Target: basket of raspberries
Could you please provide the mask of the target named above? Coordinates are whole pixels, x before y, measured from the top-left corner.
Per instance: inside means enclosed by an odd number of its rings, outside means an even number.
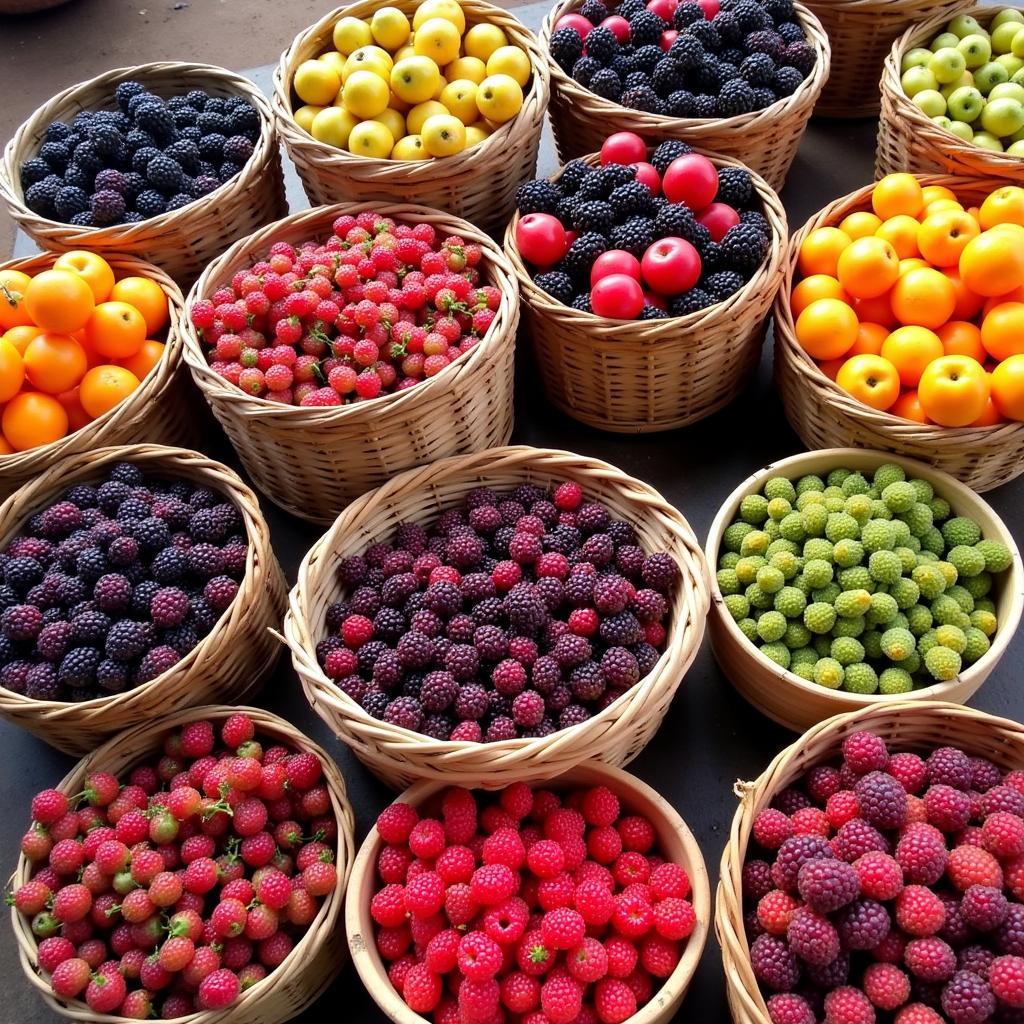
[[[505,249],[519,282],[529,334],[549,399],[566,414],[599,429],[633,433],[671,429],[698,421],[726,405],[744,389],[759,360],[768,312],[782,279],[787,232],[785,214],[778,197],[760,177],[735,163],[695,152],[684,142],[669,139],[651,150],[635,132],[621,132],[605,138],[600,153],[569,162],[554,179],[528,182],[518,190],[518,212],[506,231]]]
[[[211,264],[190,292],[182,328],[186,359],[195,380],[259,489],[293,514],[320,522],[331,522],[340,508],[396,473],[436,458],[503,445],[511,436],[514,343],[519,316],[519,294],[510,266],[494,242],[466,221],[419,206],[368,204],[321,207],[290,216],[240,241]]]
[[[260,709],[207,706],[156,719],[119,735],[82,760],[61,783],[34,796],[9,899],[22,968],[53,1014],[75,1020],[188,1019],[199,1024],[230,1019],[238,1024],[278,1024],[303,1012],[334,979],[343,962],[342,904],[353,856],[353,818],[341,772],[325,752],[283,720]]]
[[[829,719],[782,752],[756,782],[736,784],[741,800],[722,865],[716,919],[733,1019],[740,1024],[994,1024],[1019,1020],[1024,1006],[1024,735],[1020,724],[949,703],[895,703]]]
[[[829,40],[816,16],[801,3],[789,0],[625,0],[617,6],[598,0],[560,0],[545,20],[539,40],[549,59],[552,92],[550,110],[557,148],[563,162],[597,150],[609,132],[633,130],[649,140],[679,139],[721,155],[743,161],[775,188],[782,187],[816,102],[828,78],[830,55]]]
[[[255,692],[273,669],[280,646],[269,631],[278,624],[284,603],[284,581],[255,495],[232,470],[196,452],[153,445],[101,449],[57,464],[0,505],[0,715],[67,753],[82,756],[119,731],[162,714],[216,699],[237,699]]]
[[[664,1024],[675,1017],[701,956],[708,930],[710,888],[699,846],[672,806],[627,772],[590,762],[535,788],[518,781],[494,793],[424,782],[412,787],[378,817],[353,866],[345,919],[353,961],[369,993],[389,1019],[404,1024],[507,1020],[553,1024]]]
[[[114,70],[66,89],[38,108],[13,136],[0,162],[0,195],[15,222],[43,248],[61,251],[80,249],[135,255],[161,268],[182,285],[188,285],[229,242],[284,213],[286,206],[278,145],[272,130],[270,106],[252,81],[217,66],[191,63],[161,62]]]
[[[523,446],[452,458],[401,475],[350,505],[303,561],[284,627],[294,664],[313,708],[373,772],[396,788],[422,778],[494,787],[515,780],[547,779],[590,758],[618,766],[631,760],[654,735],[700,643],[708,603],[705,565],[687,521],[654,490],[609,465],[573,454]]]

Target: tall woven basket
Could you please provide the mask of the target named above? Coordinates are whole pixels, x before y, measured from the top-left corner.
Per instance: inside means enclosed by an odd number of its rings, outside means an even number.
[[[795,3],[797,19],[804,28],[817,57],[814,70],[795,93],[762,110],[730,118],[700,119],[676,119],[631,109],[599,97],[570,78],[549,55],[552,27],[560,17],[579,8],[579,0],[561,0],[545,19],[539,39],[550,69],[552,90],[550,113],[557,149],[562,163],[598,151],[609,134],[631,130],[651,142],[675,138],[701,149],[738,160],[762,176],[772,188],[780,189],[794,160],[805,128],[829,75],[830,53],[829,39],[815,15],[801,3]]]
[[[738,782],[734,789],[741,803],[733,820],[729,840],[723,856],[716,901],[715,928],[722,952],[728,999],[734,1024],[771,1024],[766,1004],[751,967],[749,946],[744,928],[744,912],[752,909],[742,899],[742,872],[754,820],[781,790],[795,783],[811,767],[840,757],[842,740],[853,731],[868,730],[882,737],[893,751],[926,752],[938,746],[955,745],[974,755],[990,759],[1006,771],[1024,767],[1024,725],[968,708],[940,702],[913,703],[897,702],[831,718],[814,727],[779,754],[755,782]]]
[[[318,141],[296,124],[291,84],[295,70],[304,61],[332,48],[332,28],[341,16],[368,18],[382,5],[374,0],[364,0],[335,10],[298,35],[282,56],[275,72],[272,102],[276,128],[297,170],[312,205],[350,201],[405,202],[409,200],[462,217],[491,234],[498,236],[514,210],[516,189],[534,175],[549,96],[549,73],[535,36],[509,12],[484,0],[459,0],[468,25],[486,23],[499,26],[511,42],[521,47],[529,55],[533,76],[519,113],[479,144],[451,157],[414,162],[361,157]],[[392,5],[411,16],[419,5],[418,0],[398,0]]]
[[[687,521],[653,489],[608,464],[570,453],[518,446],[449,459],[399,475],[349,506],[303,560],[285,621],[285,635],[295,667],[312,707],[372,772],[396,789],[423,778],[472,787],[497,788],[515,781],[545,781],[591,758],[619,767],[633,759],[655,734],[701,642],[708,605],[709,578],[699,545]],[[461,741],[438,741],[374,718],[335,685],[320,668],[314,649],[323,635],[326,610],[340,595],[336,570],[338,559],[361,552],[370,544],[388,539],[401,522],[431,523],[443,510],[459,505],[467,492],[481,485],[505,490],[526,482],[550,486],[569,480],[578,481],[587,497],[603,502],[614,516],[631,522],[645,551],[664,550],[674,558],[682,571],[674,593],[665,650],[652,671],[619,699],[584,723],[539,739],[518,739],[484,744]]]
[[[114,252],[134,255],[158,266],[182,285],[189,285],[227,244],[284,214],[286,207],[279,151],[273,128],[269,103],[250,80],[219,67],[197,63],[161,62],[111,70],[62,91],[36,110],[7,143],[0,166],[0,196],[11,217],[41,248],[58,251],[84,248],[103,254]],[[257,109],[262,129],[251,158],[237,175],[209,194],[184,207],[137,223],[98,228],[74,226],[40,217],[26,207],[20,180],[21,163],[37,155],[50,122],[70,119],[83,110],[115,109],[114,91],[118,83],[135,79],[164,99],[198,87],[217,97],[243,96]]]
[[[232,470],[197,452],[152,444],[97,449],[54,464],[0,505],[0,548],[6,547],[30,516],[51,504],[71,485],[98,481],[113,464],[127,460],[153,476],[180,478],[215,489],[240,510],[250,544],[246,567],[236,598],[203,640],[173,667],[150,681],[118,694],[80,702],[34,700],[0,687],[0,716],[66,753],[82,756],[116,733],[164,714],[211,701],[237,702],[256,693],[274,668],[281,648],[270,630],[278,628],[285,601],[285,580],[271,547],[269,532],[254,494]]]
[[[881,106],[876,163],[876,177],[899,171],[918,173],[939,173],[963,176],[989,176],[1020,182],[1024,179],[1024,161],[1019,157],[987,150],[961,139],[932,122],[902,90],[900,69],[903,57],[914,47],[927,46],[935,36],[943,32],[950,16],[949,8],[944,5],[935,16],[908,29],[894,44],[885,62],[881,80]],[[999,10],[1000,6],[977,6],[957,9],[956,13],[971,15],[986,26]]]
[[[0,498],[8,496],[24,484],[66,458],[83,456],[105,445],[128,445],[144,441],[171,444],[191,443],[196,439],[190,414],[191,390],[181,356],[182,348],[177,326],[183,303],[181,290],[165,272],[134,257],[114,254],[108,258],[116,277],[143,276],[158,283],[167,298],[170,325],[162,358],[131,395],[106,413],[63,438],[50,444],[0,457]],[[51,267],[57,257],[52,252],[0,264],[0,269],[17,269],[33,275]]]
[[[605,319],[562,304],[536,285],[521,258],[515,240],[518,212],[505,233],[505,251],[518,279],[528,333],[549,400],[567,415],[597,429],[626,433],[656,432],[684,426],[707,417],[734,400],[743,391],[759,361],[768,313],[782,280],[788,235],[785,212],[776,194],[761,177],[754,175],[754,184],[773,235],[768,260],[746,285],[727,300],[682,318],[629,322]],[[716,166],[738,166],[737,162],[714,156]],[[599,154],[585,158],[593,166],[599,165]]]
[[[345,961],[344,898],[354,857],[354,817],[340,770],[327,753],[283,719],[258,708],[215,705],[157,717],[113,738],[80,760],[56,788],[70,797],[81,793],[87,776],[94,771],[107,771],[121,778],[143,759],[162,753],[165,734],[187,723],[200,720],[213,721],[215,728],[234,713],[244,712],[254,721],[258,738],[267,737],[297,751],[314,753],[320,760],[338,832],[334,853],[338,879],[337,888],[326,896],[315,918],[284,960],[264,980],[242,991],[237,1000],[224,1010],[198,1012],[185,1018],[189,1024],[280,1024],[300,1014],[317,1000],[337,975]],[[54,1015],[83,1024],[130,1024],[125,1017],[91,1012],[81,1000],[58,1001],[38,963],[37,940],[31,931],[30,920],[12,907],[11,916],[19,958],[24,974]],[[32,863],[22,854],[12,881],[16,888],[32,876]]]
[[[830,204],[806,223],[790,240],[788,268],[775,305],[775,376],[789,423],[808,448],[862,447],[906,455],[934,466],[980,492],[995,488],[1024,472],[1024,423],[1012,422],[981,428],[949,428],[914,422],[865,406],[827,377],[798,343],[789,298],[796,278],[799,249],[809,233],[819,227],[838,224],[848,213],[869,208],[873,186],[867,186]],[[973,203],[979,203],[998,185],[999,181],[921,175],[921,183],[947,186]]]
[[[232,442],[249,476],[275,503],[300,517],[327,524],[352,500],[401,471],[453,454],[478,451],[508,442],[512,430],[513,360],[519,309],[518,293],[511,269],[498,247],[481,231],[451,215],[417,206],[367,203],[311,209],[282,220],[238,242],[209,266],[190,293],[188,304],[230,282],[235,271],[263,258],[274,241],[297,243],[328,234],[336,217],[370,210],[400,220],[429,223],[443,235],[456,234],[483,247],[482,277],[501,291],[501,302],[488,332],[475,347],[438,374],[405,391],[341,407],[311,408],[288,406],[248,395],[211,370],[199,339],[186,315],[180,320],[186,359],[196,384]]]

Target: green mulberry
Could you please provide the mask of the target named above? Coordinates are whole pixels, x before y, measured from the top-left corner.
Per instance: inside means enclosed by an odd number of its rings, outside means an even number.
[[[832,564],[821,559],[811,559],[806,562],[803,572],[804,577],[812,589],[818,589],[825,586],[833,580],[834,572]]]
[[[922,550],[922,544],[920,539],[916,537],[910,537],[904,546],[908,548],[916,554],[920,554]]]
[[[931,506],[934,521],[938,523],[943,522],[949,518],[951,514],[951,508],[948,502],[942,498],[937,496],[927,503]]]
[[[873,693],[877,691],[879,682],[877,673],[871,666],[864,662],[860,662],[846,667],[845,674],[845,689],[850,692],[864,695]]]
[[[865,655],[864,647],[858,640],[852,637],[838,637],[833,640],[830,651],[830,656],[844,666],[853,664],[862,661]]]
[[[849,469],[841,467],[830,471],[825,481],[825,485],[832,487],[841,487],[846,478],[850,476],[853,471]]]
[[[915,490],[917,501],[924,503],[930,503],[934,498],[934,488],[927,480],[916,478],[910,481]]]
[[[812,642],[813,636],[801,620],[793,620],[788,622],[786,630],[781,641],[791,650],[801,648],[806,646]]]
[[[936,598],[931,604],[931,611],[937,624],[942,625],[955,623],[963,613],[958,603],[952,598],[944,594]]]
[[[847,497],[858,494],[864,494],[869,490],[871,485],[861,472],[853,471],[843,481],[841,486],[843,494]]]
[[[966,645],[962,655],[965,663],[969,665],[979,660],[990,648],[990,641],[983,631],[972,626],[966,630]]]
[[[762,494],[749,494],[742,499],[740,507],[740,517],[744,522],[757,526],[761,525],[768,517],[768,501]]]
[[[719,567],[722,569],[735,569],[736,566],[740,559],[739,553],[734,551],[728,551],[721,554],[719,561]]]
[[[779,591],[785,584],[786,580],[782,571],[770,565],[765,565],[758,570],[756,578],[757,585],[767,594],[773,594]]]
[[[786,586],[776,593],[774,600],[774,609],[788,618],[796,618],[802,616],[803,612],[807,605],[807,598],[801,590],[792,586]]]
[[[912,485],[904,481],[891,483],[881,491],[882,500],[894,514],[904,513],[910,510],[916,502],[916,494]]]
[[[917,582],[913,578],[903,577],[892,584],[889,592],[896,602],[898,609],[905,611],[917,604],[921,596],[921,591]]]
[[[963,581],[963,587],[970,595],[974,601],[976,601],[987,596],[990,592],[994,581],[992,576],[987,570],[975,576]]]
[[[875,588],[875,582],[867,566],[859,565],[846,569],[842,569],[837,575],[837,582],[843,590],[863,590],[871,593]]]
[[[833,637],[860,637],[864,632],[866,628],[866,622],[865,617],[860,616],[858,617],[838,617],[832,632]]]
[[[746,536],[755,530],[750,524],[743,522],[735,522],[725,529],[723,536],[723,545],[727,551],[740,553],[741,549],[742,543]]]
[[[816,661],[813,663],[802,662],[794,665],[791,660],[789,671],[800,678],[809,682],[813,682],[814,668]]]
[[[914,676],[922,670],[922,660],[918,651],[914,651],[904,661],[900,663],[899,668]]]
[[[997,627],[997,620],[995,615],[990,611],[976,608],[970,615],[971,626],[980,630],[986,637],[990,637],[995,634]]]
[[[803,542],[806,536],[805,520],[803,513],[797,512],[791,512],[784,517],[779,524],[780,533],[783,538],[798,543]]]
[[[872,507],[872,521],[891,521],[895,518],[892,512],[885,503],[879,498],[873,500]]]
[[[883,654],[893,662],[903,662],[916,648],[916,641],[914,636],[908,629],[900,628],[891,628],[884,632],[881,638],[881,649]]]
[[[987,611],[996,614],[996,607],[994,603],[990,598],[986,597],[975,602],[975,609],[979,610]]]
[[[839,616],[852,618],[866,615],[872,604],[872,596],[866,589],[852,589],[842,592],[834,603],[835,610]]]
[[[794,507],[800,512],[804,512],[813,505],[821,505],[823,501],[823,497],[820,491],[810,490],[809,491],[801,492],[798,496]]]
[[[906,522],[899,519],[890,520],[890,527],[893,533],[894,544],[894,548],[898,548],[902,545],[909,545],[912,537],[909,527]]]
[[[824,538],[818,537],[808,539],[804,544],[803,549],[803,555],[805,559],[810,560],[819,559],[830,563],[834,560],[835,545],[830,541]]]
[[[763,525],[762,529],[769,539],[769,544],[776,540],[781,539],[781,530],[778,522],[769,518]]]
[[[741,558],[735,567],[735,571],[740,584],[746,586],[755,581],[759,570],[766,564],[766,560],[761,556],[746,556]]]
[[[752,618],[748,617],[741,620],[736,624],[747,639],[753,643],[757,643],[759,639],[757,632],[757,626],[756,621]]]
[[[880,465],[874,472],[872,480],[873,486],[881,492],[890,484],[903,482],[907,479],[905,471],[900,465],[893,463]]]
[[[977,523],[967,517],[954,517],[946,521],[941,528],[944,539],[949,548],[977,545],[981,539],[981,531]]]
[[[943,594],[947,586],[945,577],[936,565],[923,564],[916,567],[913,571],[911,577],[912,582],[916,584],[923,598],[930,601],[937,599]]]
[[[766,550],[765,556],[770,561],[778,554],[791,554],[798,557],[801,553],[800,545],[782,538],[773,541]]]
[[[767,480],[763,488],[763,492],[766,498],[770,501],[776,498],[783,498],[791,503],[796,500],[796,490],[793,484],[788,478],[782,477],[772,477]]]
[[[902,577],[903,567],[901,559],[892,551],[876,551],[870,555],[868,566],[871,577],[877,582],[885,584],[893,584]]]
[[[860,527],[856,520],[846,512],[837,511],[830,514],[827,522],[825,536],[834,543],[846,538],[857,539],[860,533]]]
[[[891,667],[882,671],[879,677],[879,692],[886,695],[898,695],[913,691],[913,680],[911,674],[901,667]]]
[[[934,621],[932,614],[929,608],[923,605],[917,604],[906,610],[906,614],[908,621],[908,629],[918,638],[931,629]]]
[[[965,631],[954,625],[947,624],[941,625],[936,629],[936,639],[939,645],[946,647],[961,655],[965,650],[967,645],[967,640]]]
[[[1012,556],[1007,546],[998,540],[987,539],[979,542],[976,547],[983,557],[985,563],[984,567],[987,572],[994,573],[1003,572],[1010,568],[1012,561]]]
[[[787,620],[785,616],[775,610],[770,610],[761,614],[757,621],[758,634],[765,643],[773,643],[782,639],[787,627]]]
[[[830,635],[818,635],[813,638],[812,645],[819,657],[830,657],[832,638]]]
[[[750,604],[753,609],[763,610],[767,610],[773,607],[773,595],[765,593],[756,582],[746,588],[745,595]]]
[[[957,584],[947,589],[946,595],[956,600],[962,611],[968,614],[974,610],[975,601],[973,597],[965,585]]]
[[[875,660],[882,657],[881,642],[882,633],[878,629],[866,630],[861,636],[860,639],[865,649],[866,657]]]
[[[824,635],[829,632],[835,624],[837,614],[835,609],[832,605],[821,602],[817,602],[807,606],[803,614],[804,623],[812,633]]]
[[[795,486],[795,491],[798,496],[808,492],[823,491],[826,485],[819,475],[812,474],[808,474],[799,478]]]
[[[822,588],[812,591],[810,596],[812,603],[817,602],[833,605],[842,592],[842,588],[837,583],[833,582]]]
[[[812,594],[812,589],[803,572],[802,572],[792,581],[791,585],[802,592],[806,596]]]
[[[984,571],[986,567],[986,561],[983,554],[977,547],[960,545],[952,548],[946,556],[949,563],[953,565],[957,571],[958,577],[968,577],[975,576]]]
[[[741,555],[746,556],[756,555],[763,556],[772,538],[763,530],[752,530],[743,537],[740,549]]]
[[[894,547],[895,539],[895,532],[891,523],[883,520],[872,520],[866,524],[862,530],[860,539],[863,546],[863,550],[870,553],[882,550],[890,550]]]
[[[900,560],[903,575],[909,575],[918,564],[917,554],[912,548],[904,546],[900,546],[895,548],[894,552]]]
[[[865,494],[852,495],[847,499],[844,507],[844,511],[855,519],[862,528],[871,518],[872,508],[873,504],[870,498]]]
[[[741,585],[734,569],[720,569],[716,575],[716,579],[720,592],[725,596],[740,594]]]
[[[871,603],[866,615],[868,625],[884,625],[892,621],[899,610],[896,600],[891,594],[877,592],[871,595]]]
[[[813,504],[802,512],[803,520],[806,534],[810,537],[822,537],[826,530],[829,513],[823,504]]]
[[[776,571],[781,573],[786,581],[792,580],[797,575],[800,565],[797,555],[789,551],[777,551],[769,558],[769,566]]]
[[[934,647],[939,645],[935,629],[930,629],[920,636],[917,640],[917,651],[923,658]]]
[[[734,620],[738,622],[743,619],[749,616],[751,608],[750,603],[746,596],[737,593],[728,595],[724,598],[724,605]]]
[[[789,649],[782,643],[775,642],[766,644],[760,648],[762,654],[783,668],[788,669],[790,665],[791,657]]]
[[[824,688],[835,690],[842,687],[845,677],[844,665],[830,657],[819,659],[813,670],[813,681]]]
[[[940,557],[943,555],[946,549],[946,545],[940,530],[933,526],[924,533],[919,539],[923,550]]]
[[[818,655],[809,645],[792,651],[791,666],[802,664],[809,664],[813,666],[819,659]]]
[[[865,553],[865,548],[861,542],[848,538],[839,541],[833,548],[833,561],[841,568],[849,568],[860,564],[863,560]]]
[[[931,509],[927,504],[920,502],[915,502],[908,511],[902,514],[900,519],[909,530],[911,535],[921,538],[933,527],[933,518]]]
[[[925,667],[934,680],[941,682],[950,681],[956,677],[960,671],[962,663],[961,656],[956,652],[940,645],[936,645],[927,652],[924,657]]]
[[[776,522],[780,522],[793,511],[792,503],[785,498],[778,497],[769,501],[767,507],[768,517]]]

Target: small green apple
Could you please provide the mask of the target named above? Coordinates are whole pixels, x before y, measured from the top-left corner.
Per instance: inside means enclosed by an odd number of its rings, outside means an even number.
[[[999,138],[1007,137],[1024,127],[1024,108],[1019,99],[1008,97],[990,99],[981,115],[981,123],[984,130]]]
[[[973,17],[969,15],[960,15],[951,20],[947,28],[948,32],[953,34],[962,39],[973,34],[988,35],[978,21]]]
[[[910,69],[901,77],[901,84],[907,96],[912,98],[916,93],[926,90],[937,90],[938,83],[933,73],[927,68],[919,66]]]
[[[1024,127],[1017,132],[1010,136],[1009,141],[1013,143],[1024,140]]]
[[[993,30],[1004,24],[1011,23],[1024,24],[1024,14],[1016,8],[1005,8],[997,13],[990,23],[990,30]]]
[[[975,84],[982,93],[987,96],[993,87],[1009,80],[1009,73],[1003,65],[995,62],[989,62],[975,72]]]
[[[1001,152],[1005,149],[1000,139],[989,133],[983,131],[981,132],[976,132],[973,139],[974,144],[981,148],[996,152]]]
[[[1016,99],[1020,102],[1024,103],[1024,87],[1017,83],[1009,82],[998,84],[993,88],[989,95],[989,101],[1008,97]]]
[[[986,64],[991,59],[992,53],[991,43],[987,36],[978,34],[971,34],[958,40],[957,48],[965,58],[966,66],[972,69],[979,68]]]
[[[996,62],[1004,66],[1011,77],[1024,66],[1024,59],[1008,53],[1002,54],[996,58]]]
[[[963,75],[954,82],[941,86],[940,91],[947,100],[956,91],[961,88],[974,86],[974,77],[971,72],[965,71]]]
[[[1024,157],[1024,141],[1014,142],[1006,151],[1009,154],[1018,157]]]
[[[993,51],[998,54],[1005,54],[1010,52],[1013,39],[1021,27],[1019,23],[1015,22],[1009,22],[996,27],[991,34],[991,41]]]
[[[969,142],[973,140],[974,132],[970,124],[957,120],[953,120],[947,128],[951,133],[964,141]]]
[[[901,63],[901,74],[916,66],[926,66],[934,55],[930,49],[922,47],[917,47],[910,50],[904,57]]]
[[[1016,84],[1024,84],[1024,68],[1012,74],[1010,81]]]
[[[928,117],[933,118],[946,114],[947,106],[946,101],[937,90],[922,90],[913,96],[913,101]]]
[[[931,50],[935,51],[947,46],[956,46],[959,41],[959,37],[950,32],[945,32],[935,37],[930,46]]]
[[[1016,56],[1024,58],[1024,26],[1021,26],[1011,42],[1010,52]]]
[[[948,84],[954,82],[960,78],[966,70],[966,60],[964,56],[958,49],[951,47],[945,47],[935,52],[927,65],[939,84]]]
[[[949,131],[952,124],[953,123],[948,116],[942,115],[932,117],[932,121],[938,126],[943,129]]]
[[[950,116],[956,121],[964,122],[968,124],[975,121],[980,115],[985,105],[984,98],[978,89],[973,87],[966,87],[958,90],[949,97],[947,105]]]

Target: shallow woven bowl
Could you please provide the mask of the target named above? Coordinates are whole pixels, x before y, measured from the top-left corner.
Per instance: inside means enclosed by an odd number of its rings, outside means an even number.
[[[195,63],[161,62],[111,70],[63,90],[36,110],[7,143],[0,166],[0,197],[12,218],[41,248],[59,251],[89,249],[104,255],[111,252],[132,254],[158,266],[183,286],[192,283],[209,261],[234,240],[281,215],[287,210],[278,145],[273,132],[270,105],[253,83],[246,78],[216,66]],[[258,111],[262,130],[251,158],[237,175],[214,191],[183,208],[136,223],[99,228],[80,227],[43,218],[28,209],[20,182],[20,164],[37,155],[48,127],[54,120],[71,120],[78,112],[115,108],[114,89],[123,80],[137,80],[164,99],[198,87],[217,97],[244,96]]]
[[[673,973],[640,1011],[626,1020],[623,1024],[666,1024],[673,1019],[697,968],[706,941],[710,914],[710,890],[706,868],[697,842],[675,809],[651,788],[626,771],[593,762],[576,767],[545,783],[545,787],[558,791],[605,785],[620,798],[625,809],[648,817],[655,829],[659,851],[667,860],[683,866],[690,877],[697,924]],[[425,1018],[410,1009],[390,982],[375,943],[375,927],[369,911],[371,899],[377,888],[376,866],[382,843],[375,826],[360,847],[352,871],[350,897],[346,906],[346,930],[354,964],[366,989],[389,1020],[402,1024],[428,1024]],[[400,802],[417,807],[445,788],[440,782],[418,782],[399,797]]]
[[[333,48],[332,33],[336,21],[343,16],[368,18],[382,5],[375,0],[364,0],[335,10],[298,35],[282,56],[274,75],[273,109],[276,129],[286,147],[312,205],[349,201],[415,202],[460,216],[491,234],[499,234],[514,210],[516,188],[535,174],[538,150],[549,98],[549,72],[535,36],[509,12],[484,0],[460,0],[468,25],[487,23],[501,26],[511,42],[521,47],[529,56],[534,76],[524,92],[524,105],[518,114],[484,141],[456,155],[425,161],[409,162],[361,157],[318,141],[294,122],[292,80],[299,64]],[[398,0],[392,5],[410,16],[419,5],[418,0]]]
[[[562,16],[579,8],[580,0],[560,0],[544,20],[539,40],[550,70],[552,91],[550,113],[558,153],[563,163],[599,150],[609,134],[631,130],[651,142],[675,138],[719,155],[735,158],[762,176],[773,189],[782,188],[808,121],[829,75],[830,49],[828,37],[814,14],[800,2],[795,3],[796,14],[818,56],[814,70],[795,93],[760,111],[729,118],[679,119],[637,111],[599,97],[570,78],[549,55],[552,27]]]
[[[708,626],[717,663],[742,696],[768,717],[795,731],[801,731],[828,717],[860,709],[934,700],[964,703],[977,691],[997,665],[1013,639],[1024,610],[1024,567],[1012,533],[989,505],[966,486],[920,462],[898,456],[859,449],[831,449],[794,456],[769,465],[742,482],[726,500],[711,526],[705,551],[711,577],[712,602]],[[743,497],[760,491],[768,477],[779,476],[795,479],[808,474],[825,475],[839,466],[869,472],[886,463],[898,463],[911,476],[927,480],[950,504],[956,514],[970,516],[981,526],[984,537],[1004,542],[1014,557],[1011,569],[997,577],[992,597],[997,607],[998,627],[989,652],[954,679],[897,696],[857,694],[824,688],[782,668],[765,656],[745,637],[726,608],[715,576],[723,533],[738,515]]]
[[[928,46],[932,39],[943,31],[951,15],[950,7],[943,5],[933,17],[910,28],[895,42],[884,64],[881,81],[881,106],[876,163],[876,178],[897,171],[950,174],[969,177],[986,176],[1009,179],[1019,183],[1024,179],[1024,159],[1003,153],[989,151],[962,140],[934,123],[904,93],[900,80],[900,67],[904,55],[915,46]],[[985,26],[1004,5],[994,6],[955,7],[953,13],[971,15]]]
[[[262,981],[245,990],[226,1010],[199,1012],[175,1019],[185,1024],[279,1024],[298,1015],[319,997],[342,968],[345,952],[342,907],[354,854],[354,821],[343,778],[336,764],[325,751],[284,720],[260,708],[217,705],[203,707],[155,718],[115,737],[82,759],[56,787],[69,796],[81,793],[86,776],[92,771],[108,771],[120,777],[144,757],[162,752],[162,738],[169,731],[191,721],[208,720],[217,723],[240,711],[250,715],[258,732],[299,751],[314,753],[319,759],[339,830],[334,852],[338,876],[338,887],[325,899],[312,923],[283,962]],[[12,907],[10,913],[23,972],[53,1014],[86,1024],[130,1024],[123,1016],[92,1013],[82,1001],[57,1001],[37,961],[37,943],[28,919]],[[12,882],[16,887],[31,878],[33,865],[22,854]]]
[[[269,532],[254,494],[231,469],[197,452],[152,444],[98,449],[55,464],[0,505],[0,548],[6,547],[32,515],[51,504],[68,486],[99,480],[112,465],[126,460],[155,476],[177,477],[215,489],[239,508],[250,543],[246,569],[236,597],[204,639],[172,668],[150,681],[121,693],[81,702],[35,700],[0,687],[0,716],[66,753],[81,757],[114,734],[160,715],[216,700],[237,701],[254,694],[274,669],[281,646],[270,631],[280,622],[285,596],[284,576],[271,548]]]
[[[520,303],[512,272],[499,248],[484,234],[463,220],[418,206],[369,202],[317,208],[297,213],[238,242],[210,265],[190,292],[188,305],[230,283],[233,273],[265,257],[270,245],[281,240],[295,244],[329,234],[332,222],[340,215],[371,211],[411,223],[432,223],[442,236],[456,234],[483,247],[482,279],[501,290],[501,302],[487,334],[469,351],[436,375],[405,391],[339,407],[308,408],[285,405],[247,394],[211,370],[197,332],[184,314],[179,323],[185,358],[196,384],[234,446],[246,470],[258,489],[293,515],[328,524],[350,501],[402,471],[453,454],[477,451],[508,442],[513,422],[513,362]]]
[[[518,212],[506,230],[504,249],[518,280],[528,332],[549,400],[565,414],[597,429],[627,433],[664,431],[697,422],[727,405],[741,393],[759,363],[768,312],[782,281],[788,233],[785,212],[777,195],[756,173],[753,182],[773,234],[766,264],[736,293],[726,300],[686,317],[646,321],[609,320],[565,306],[537,286],[520,256],[515,241]],[[713,156],[716,166],[741,166],[738,162]],[[600,163],[599,153],[584,158],[594,167]]]
[[[765,1001],[753,972],[743,919],[742,872],[754,819],[780,791],[797,782],[810,767],[840,757],[843,739],[852,732],[864,729],[881,736],[894,752],[905,750],[924,752],[943,745],[955,745],[974,755],[988,758],[1005,770],[1024,768],[1024,728],[1020,724],[965,707],[936,701],[910,703],[899,700],[831,718],[815,726],[781,752],[755,782],[738,782],[734,790],[741,803],[732,822],[729,840],[722,858],[715,913],[715,931],[722,949],[728,999],[734,1024],[771,1024]]]
[[[631,761],[655,734],[685,673],[700,646],[708,604],[707,571],[699,545],[688,523],[657,491],[605,463],[570,453],[518,446],[449,459],[398,476],[351,504],[303,559],[283,627],[296,670],[313,709],[370,770],[396,789],[421,779],[492,789],[517,781],[544,781],[592,758],[618,767]],[[401,522],[432,523],[443,510],[458,506],[467,492],[480,485],[506,490],[524,482],[548,486],[569,480],[578,481],[587,497],[603,502],[615,517],[631,522],[645,551],[667,551],[682,570],[671,603],[665,650],[653,670],[618,700],[585,722],[542,739],[519,739],[490,743],[440,741],[375,719],[334,684],[319,668],[314,646],[324,635],[326,610],[339,596],[336,568],[339,559],[362,551],[370,544],[387,539]]]
[[[786,275],[776,299],[774,311],[775,360],[776,381],[789,423],[808,448],[860,447],[897,453],[927,462],[980,492],[996,488],[1024,472],[1024,423],[1010,422],[988,427],[948,428],[930,424],[922,424],[867,407],[828,378],[797,341],[790,301],[791,290],[798,279],[798,254],[803,241],[817,227],[836,225],[851,212],[870,209],[872,184],[833,202],[809,220],[790,240]],[[942,185],[953,189],[959,197],[978,204],[1003,182],[987,179],[919,175],[922,185]]]

